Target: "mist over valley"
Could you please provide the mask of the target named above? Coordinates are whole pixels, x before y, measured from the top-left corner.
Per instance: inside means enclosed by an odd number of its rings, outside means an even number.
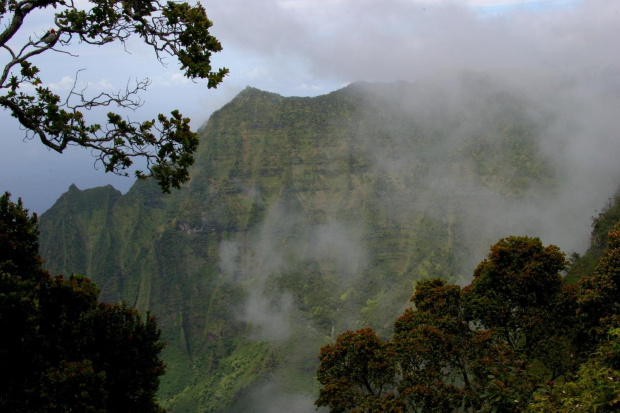
[[[385,83],[354,83],[331,94],[310,98],[286,97],[248,87],[212,116],[201,132],[201,145],[189,186],[170,195],[161,194],[154,182],[137,182],[125,196],[110,187],[83,190],[71,187],[41,219],[42,253],[51,272],[90,274],[101,288],[103,301],[124,300],[141,310],[155,313],[169,347],[164,352],[169,371],[162,381],[161,400],[172,410],[238,411],[253,406],[290,406],[311,411],[317,350],[343,331],[371,325],[382,334],[389,336],[394,318],[406,308],[416,281],[438,277],[464,286],[492,243],[507,235],[530,235],[560,246],[566,253],[583,253],[588,246],[591,218],[615,194],[618,171],[613,159],[618,118],[604,115],[605,109],[617,104],[618,94],[609,93],[616,76],[588,79],[602,93],[584,105],[581,78],[555,82],[529,77],[527,86],[508,76],[468,71],[458,71],[411,82]],[[590,157],[597,148],[606,148],[600,156]]]

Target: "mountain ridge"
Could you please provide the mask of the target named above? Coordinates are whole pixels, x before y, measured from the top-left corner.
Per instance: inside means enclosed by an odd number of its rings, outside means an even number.
[[[103,301],[125,301],[142,311],[151,310],[157,317],[169,344],[164,356],[170,370],[162,382],[161,402],[173,411],[233,411],[265,402],[258,394],[311,411],[316,384],[313,379],[318,348],[343,330],[372,324],[382,335],[390,332],[393,319],[406,306],[416,280],[435,277],[463,283],[496,237],[539,226],[542,218],[527,219],[526,212],[540,208],[541,194],[552,194],[558,187],[557,168],[537,144],[545,130],[545,117],[533,112],[527,99],[503,90],[491,80],[469,76],[447,88],[432,84],[413,83],[388,85],[356,83],[326,95],[309,98],[284,97],[248,87],[214,114],[199,131],[201,142],[189,185],[167,197],[151,181],[137,182],[124,196],[108,188],[80,191],[73,187],[41,218],[41,247],[49,271],[86,273],[101,287]]]

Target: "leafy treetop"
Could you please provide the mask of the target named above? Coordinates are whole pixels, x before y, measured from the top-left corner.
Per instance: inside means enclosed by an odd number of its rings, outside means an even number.
[[[8,194],[0,197],[0,272],[10,271],[13,273],[22,277],[27,277],[33,275],[39,267],[42,261],[38,254],[39,249],[37,219],[36,215],[30,216],[24,208],[20,198],[17,203],[11,202]]]
[[[189,179],[187,168],[193,164],[199,138],[190,129],[189,120],[175,110],[170,117],[160,114],[154,119],[140,123],[128,120],[116,113],[108,112],[106,125],[87,123],[84,113],[90,109],[115,105],[125,109],[135,109],[142,105],[137,93],[146,89],[150,83],[148,79],[136,82],[135,87],[114,93],[102,93],[93,97],[86,97],[83,90],[76,90],[76,84],[64,99],[45,86],[40,76],[40,70],[31,62],[34,57],[45,53],[56,52],[73,56],[69,47],[75,41],[95,46],[118,42],[124,45],[131,36],[137,36],[154,51],[156,58],[161,62],[169,56],[178,60],[185,76],[191,79],[206,79],[208,88],[214,88],[223,81],[228,69],[212,70],[210,61],[212,54],[222,50],[220,42],[208,32],[212,25],[201,3],[194,5],[182,2],[151,0],[89,0],[85,2],[70,0],[0,0],[0,20],[4,28],[0,35],[0,46],[4,51],[4,68],[0,74],[0,106],[8,109],[26,131],[27,138],[37,138],[46,146],[61,153],[69,146],[75,145],[90,148],[107,172],[126,175],[135,158],[145,158],[148,172],[137,170],[135,176],[142,178],[151,175],[157,179],[163,191],[168,192],[172,186],[177,188]],[[19,42],[17,35],[29,15],[37,9],[55,8],[53,27],[43,38]]]
[[[325,346],[320,351],[317,378],[322,387],[315,405],[328,407],[333,411],[445,412],[450,411],[485,412],[552,411],[615,411],[620,402],[617,370],[620,365],[618,337],[620,322],[620,223],[609,234],[609,247],[592,276],[584,279],[578,287],[563,285],[561,274],[566,265],[564,254],[555,246],[544,246],[538,238],[510,237],[500,240],[476,269],[472,283],[464,288],[436,279],[419,281],[411,299],[416,308],[408,308],[395,324],[392,340],[382,341],[371,328],[342,333],[333,344]],[[613,331],[613,340],[605,340],[607,331]],[[595,349],[595,358],[587,359]]]

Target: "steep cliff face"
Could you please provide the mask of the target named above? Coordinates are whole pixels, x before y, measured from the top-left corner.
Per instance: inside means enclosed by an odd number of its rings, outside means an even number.
[[[123,301],[156,314],[168,345],[165,355],[168,369],[160,394],[162,402],[174,411],[237,411],[269,401],[269,405],[310,412],[318,348],[340,331],[370,325],[387,334],[394,318],[406,306],[416,280],[440,276],[456,283],[468,279],[474,266],[498,237],[536,227],[537,220],[525,220],[521,211],[555,188],[554,166],[537,146],[546,119],[532,111],[529,104],[484,79],[469,76],[448,88],[432,84],[352,85],[328,95],[312,98],[288,98],[248,88],[212,116],[201,132],[201,147],[189,186],[170,195],[162,195],[153,182],[139,182],[124,196],[110,187],[81,191],[73,186],[41,219],[41,246],[47,267],[51,272],[87,274],[102,288],[102,300]]]

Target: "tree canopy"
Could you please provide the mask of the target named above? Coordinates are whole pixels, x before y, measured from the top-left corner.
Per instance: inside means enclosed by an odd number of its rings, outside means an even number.
[[[26,132],[27,138],[35,138],[51,149],[61,153],[69,146],[75,145],[91,149],[96,158],[103,164],[105,171],[125,175],[136,157],[146,160],[146,171],[138,170],[135,175],[141,179],[150,175],[157,179],[163,191],[168,192],[173,187],[177,188],[189,179],[187,168],[195,162],[193,156],[198,144],[197,134],[190,130],[189,120],[176,110],[168,116],[160,114],[154,119],[141,122],[132,121],[120,114],[109,111],[106,124],[88,123],[85,113],[93,108],[115,106],[125,109],[134,109],[142,105],[138,94],[149,86],[149,79],[139,81],[132,87],[113,93],[101,93],[93,97],[87,97],[84,90],[76,90],[76,84],[67,96],[62,97],[54,93],[43,81],[39,68],[32,63],[34,57],[47,53],[60,53],[72,56],[71,43],[78,42],[98,47],[115,41],[125,45],[129,37],[136,36],[151,47],[158,61],[171,57],[177,60],[186,77],[192,79],[206,79],[208,88],[215,88],[229,71],[224,68],[214,71],[210,62],[212,54],[223,50],[220,42],[208,32],[212,25],[201,3],[193,5],[183,2],[148,0],[90,0],[83,2],[68,0],[1,0],[0,5],[0,21],[4,24],[0,36],[0,47],[3,51],[4,67],[0,76],[0,106],[9,110]],[[25,36],[18,36],[30,14],[38,10],[53,8],[54,13],[51,30],[39,39],[31,36],[26,40],[20,40]]]
[[[458,411],[487,412],[550,411],[578,411],[585,406],[587,411],[613,411],[620,403],[618,376],[619,361],[620,277],[620,223],[609,234],[609,246],[592,276],[584,278],[578,287],[563,285],[562,274],[567,264],[563,253],[554,245],[544,247],[539,238],[509,237],[500,240],[476,269],[471,284],[463,288],[438,279],[419,281],[411,300],[416,307],[407,309],[395,323],[393,337],[387,341],[380,339],[371,328],[342,333],[334,343],[321,348],[317,378],[322,386],[316,404],[338,412],[353,411],[435,412]]]
[[[53,411],[108,412],[157,412],[162,410],[154,398],[165,366],[159,357],[164,345],[160,340],[160,331],[154,318],[147,313],[145,320],[137,311],[122,304],[111,305],[97,302],[99,291],[93,282],[80,275],[52,276],[42,268],[42,261],[38,254],[37,215],[29,216],[20,201],[12,203],[8,193],[0,197],[0,372],[0,410],[14,412]]]

